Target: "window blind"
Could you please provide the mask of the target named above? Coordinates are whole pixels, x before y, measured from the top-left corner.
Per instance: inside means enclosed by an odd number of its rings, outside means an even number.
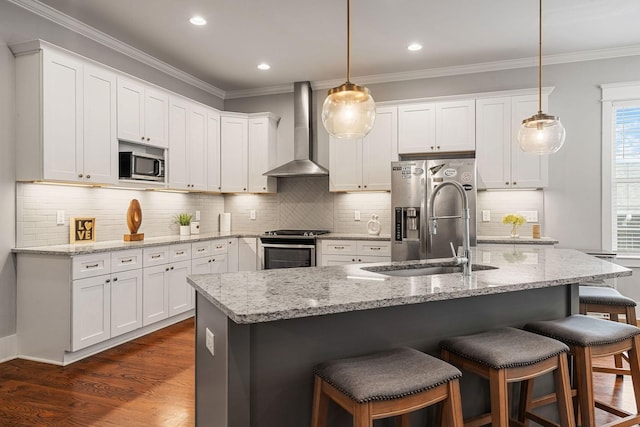
[[[624,102],[624,106],[614,106],[614,125],[615,153],[614,168],[615,178],[613,182],[613,205],[615,222],[614,227],[614,248],[620,253],[635,254],[640,255],[640,100],[634,106]]]

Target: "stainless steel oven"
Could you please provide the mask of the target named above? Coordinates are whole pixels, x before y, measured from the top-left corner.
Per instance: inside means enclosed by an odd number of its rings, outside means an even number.
[[[329,231],[323,230],[277,230],[267,232],[261,237],[260,252],[262,267],[264,269],[294,268],[297,267],[310,267],[316,265],[316,235],[327,233]]]

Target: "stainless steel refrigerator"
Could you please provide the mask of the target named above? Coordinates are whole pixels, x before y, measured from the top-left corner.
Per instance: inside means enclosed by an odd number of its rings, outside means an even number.
[[[450,241],[457,248],[462,245],[463,232],[462,211],[462,201],[459,194],[453,186],[446,186],[436,195],[434,203],[438,220],[437,234],[431,236],[429,232],[431,209],[429,201],[433,189],[439,184],[445,181],[457,181],[462,185],[468,198],[470,214],[470,241],[472,246],[476,246],[476,201],[477,197],[476,178],[476,163],[474,158],[450,158],[452,159],[406,160],[392,163],[392,184],[391,188],[392,218],[391,225],[392,261],[441,258],[451,257]]]

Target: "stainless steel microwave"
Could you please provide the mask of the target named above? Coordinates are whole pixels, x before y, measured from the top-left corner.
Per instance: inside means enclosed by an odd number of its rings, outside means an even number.
[[[165,173],[165,162],[163,157],[144,153],[128,152],[119,152],[119,179],[129,179],[155,181],[164,181]]]

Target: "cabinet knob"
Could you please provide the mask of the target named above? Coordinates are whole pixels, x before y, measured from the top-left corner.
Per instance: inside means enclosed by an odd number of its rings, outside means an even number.
[[[357,260],[353,259],[352,258],[352,262],[355,262]]]
[[[172,266],[169,268],[172,270],[174,270],[174,267]]]
[[[169,271],[169,270],[168,266],[166,269],[165,267],[165,271]]]
[[[83,177],[83,174],[78,174],[78,177],[81,178]]]
[[[113,280],[115,282],[119,279],[116,277],[114,277]]]
[[[508,180],[507,182],[505,182],[506,185],[510,185],[509,184]]]
[[[145,139],[148,141],[150,141],[150,138],[148,137]]]
[[[437,146],[438,151],[441,147],[439,146]]]
[[[142,135],[141,140],[144,141],[145,139],[144,135],[143,137]]]
[[[88,179],[92,178],[91,177],[91,175],[87,174],[86,177]]]
[[[436,147],[433,146],[431,146],[430,149],[432,150]]]
[[[513,185],[517,185],[517,181],[516,183],[514,180]]]
[[[219,185],[218,190],[221,190],[221,187]]]
[[[364,188],[367,188],[367,185],[364,185]]]
[[[106,283],[110,283],[110,279],[106,279],[105,282]]]
[[[213,260],[208,260],[209,263],[213,262],[211,261]]]
[[[216,260],[217,259],[212,259],[212,262],[215,262]]]
[[[246,188],[243,188],[243,191],[246,191]]]
[[[266,187],[263,187],[263,190],[266,191]]]

